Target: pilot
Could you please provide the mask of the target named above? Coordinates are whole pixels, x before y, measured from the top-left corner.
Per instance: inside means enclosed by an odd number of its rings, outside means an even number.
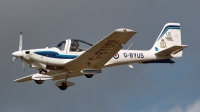
[[[79,51],[79,48],[78,50],[79,45],[77,41],[74,41],[71,45],[70,50],[73,51]]]

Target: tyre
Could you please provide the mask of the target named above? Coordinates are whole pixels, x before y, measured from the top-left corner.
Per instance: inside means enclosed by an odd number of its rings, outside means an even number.
[[[86,74],[84,75],[88,78],[92,78],[93,76],[93,74]]]

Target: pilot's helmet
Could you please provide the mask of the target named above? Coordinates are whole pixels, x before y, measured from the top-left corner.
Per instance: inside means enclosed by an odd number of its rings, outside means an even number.
[[[79,47],[79,45],[77,41],[75,41],[72,43],[72,47],[73,46]]]

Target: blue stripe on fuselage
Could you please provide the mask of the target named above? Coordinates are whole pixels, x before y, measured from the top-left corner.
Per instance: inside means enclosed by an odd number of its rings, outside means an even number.
[[[54,51],[37,51],[33,53],[47,57],[53,58],[64,59],[73,59],[77,57],[77,55],[70,55],[64,54],[60,54]]]

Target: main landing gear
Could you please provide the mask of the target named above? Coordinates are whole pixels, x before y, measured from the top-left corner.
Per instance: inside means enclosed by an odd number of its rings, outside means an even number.
[[[43,69],[39,69],[39,74],[46,73],[47,73],[47,70]]]
[[[47,70],[43,69],[39,69],[39,74],[47,73]],[[45,80],[33,80],[38,84],[42,84],[44,81]]]
[[[86,74],[84,75],[88,78],[92,78],[93,76],[93,74]]]
[[[68,86],[67,87],[66,81],[64,82],[62,82],[61,86],[58,86],[60,90],[66,90]]]
[[[44,81],[45,80],[33,80],[38,84],[42,84]]]
[[[61,84],[61,85],[57,87],[61,90],[66,90],[68,86],[67,83],[67,78],[68,78],[70,73],[68,72],[65,79]]]

